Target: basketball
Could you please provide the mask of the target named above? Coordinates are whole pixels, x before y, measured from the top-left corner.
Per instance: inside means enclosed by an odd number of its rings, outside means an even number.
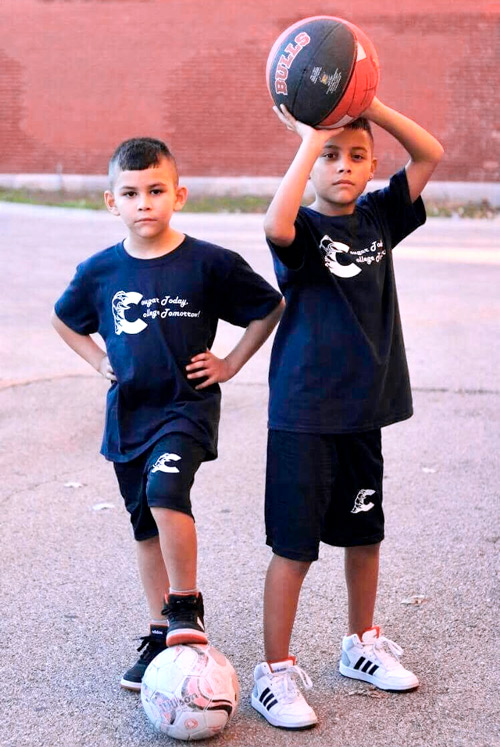
[[[278,109],[282,103],[295,118],[311,126],[340,127],[359,117],[370,104],[376,93],[379,81],[379,63],[375,48],[364,32],[352,23],[333,16],[314,16],[302,20],[287,28],[278,38],[272,48],[267,61],[266,72],[267,85],[273,100]]]

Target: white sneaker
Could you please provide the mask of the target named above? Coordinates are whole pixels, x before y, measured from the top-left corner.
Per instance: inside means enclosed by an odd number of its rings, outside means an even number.
[[[291,657],[287,660],[269,665],[266,661],[256,666],[254,673],[255,684],[251,698],[251,704],[271,725],[287,729],[304,729],[314,726],[317,722],[317,717],[314,711],[308,704],[296,684],[296,679],[299,677],[305,689],[309,689],[313,686],[310,678],[295,662],[295,657]]]
[[[339,666],[339,670],[342,675],[368,682],[383,690],[398,691],[405,691],[415,689],[419,684],[418,678],[413,673],[402,666],[398,658],[404,653],[397,644],[383,636],[378,625],[363,633],[361,640],[356,634],[344,638],[342,644],[342,652]]]

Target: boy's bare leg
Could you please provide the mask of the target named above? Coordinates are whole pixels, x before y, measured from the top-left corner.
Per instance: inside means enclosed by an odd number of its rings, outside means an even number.
[[[197,536],[194,521],[192,517],[179,511],[163,508],[152,507],[151,510],[159,531],[161,551],[164,563],[167,570],[171,588],[177,591],[191,591],[197,588]]]
[[[289,657],[289,646],[298,603],[301,586],[310,566],[310,562],[297,561],[288,559],[274,554],[267,571],[264,594],[264,633],[265,655],[267,661],[272,662],[283,661]]]
[[[345,548],[345,573],[348,597],[349,636],[356,633],[360,636],[366,630],[372,627],[378,582],[380,543],[369,545]]]
[[[380,543],[369,545],[346,548],[345,557],[345,565],[349,607],[349,634],[343,640],[339,671],[345,676],[369,682],[382,690],[399,691],[403,692],[417,688],[420,682],[414,673],[402,667],[397,654],[392,653],[390,648],[378,652],[375,645],[380,638],[380,629],[371,631],[362,639],[363,633],[373,628],[373,620],[378,578]],[[364,665],[360,667],[360,657],[363,657]]]
[[[150,634],[143,637],[142,642],[138,649],[141,653],[138,661],[125,672],[121,680],[121,686],[129,690],[140,691],[143,677],[146,669],[151,660],[166,646],[167,628],[165,621],[161,614],[164,602],[164,593],[168,592],[169,582],[161,551],[159,537],[155,537],[135,542],[140,577],[145,592],[150,614]]]
[[[165,593],[168,593],[169,585],[169,579],[166,570],[161,550],[159,537],[156,536],[149,539],[136,542],[138,566],[140,578],[146,595],[151,620],[160,621],[162,620],[161,612],[163,607]]]

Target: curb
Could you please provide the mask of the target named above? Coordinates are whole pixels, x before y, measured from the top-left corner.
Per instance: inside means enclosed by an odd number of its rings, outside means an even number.
[[[182,178],[182,183],[189,188],[191,196],[273,196],[281,180],[281,177],[254,177],[250,176],[230,177],[211,177],[189,176]],[[107,176],[101,175],[56,174],[0,174],[0,188],[9,189],[34,189],[44,191],[64,191],[81,193],[103,191],[108,187]],[[478,203],[486,201],[493,207],[500,207],[500,182],[469,182],[431,181],[424,190],[423,197],[438,202],[465,203]],[[373,180],[368,187],[370,191],[383,187],[388,180]]]

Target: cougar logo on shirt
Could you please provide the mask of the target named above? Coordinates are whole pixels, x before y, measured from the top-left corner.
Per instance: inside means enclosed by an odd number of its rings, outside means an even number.
[[[355,499],[354,506],[350,513],[356,513],[369,511],[375,505],[373,502],[365,503],[365,499],[370,496],[375,494],[375,491],[370,489],[361,489],[358,493]]]
[[[174,466],[169,466],[169,462],[173,461],[177,461],[182,460],[180,456],[174,453],[165,453],[159,457],[153,466],[151,471],[153,473],[157,471],[161,471],[167,473],[178,473],[179,469]]]
[[[324,259],[325,265],[331,273],[339,277],[346,278],[354,277],[361,272],[361,268],[352,263],[348,264],[340,264],[337,258],[339,254],[345,256],[349,253],[350,247],[342,242],[334,241],[326,234],[322,239],[319,245],[324,254]]]
[[[342,242],[334,241],[326,234],[322,239],[319,245],[320,250],[323,252],[325,265],[331,273],[339,277],[346,278],[350,278],[354,277],[360,273],[362,268],[357,265],[366,265],[369,267],[373,264],[379,264],[386,255],[386,249],[381,238],[376,239],[368,246],[359,250],[355,250]],[[342,256],[350,261],[347,263],[339,263],[338,258]]]
[[[131,306],[139,304],[143,296],[138,292],[131,291],[127,292],[123,291],[118,291],[114,296],[112,300],[112,308],[115,326],[115,331],[118,336],[123,332],[127,334],[138,334],[148,326],[143,320],[137,319],[132,322],[127,320],[126,313]]]

